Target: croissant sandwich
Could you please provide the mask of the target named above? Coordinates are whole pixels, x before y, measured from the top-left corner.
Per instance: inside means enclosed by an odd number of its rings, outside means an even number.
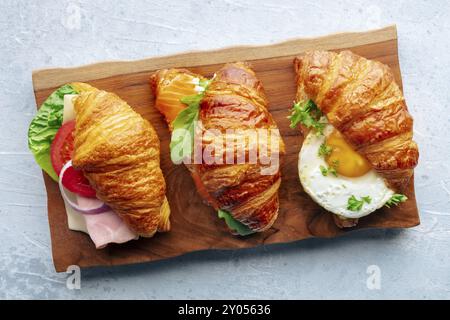
[[[170,229],[169,215],[170,209],[165,194],[165,182],[160,166],[160,149],[159,140],[153,127],[127,104],[115,94],[99,90],[87,84],[81,83],[72,83],[59,88],[44,103],[30,126],[29,137],[29,144],[38,162],[51,177],[58,181],[66,206],[69,228],[88,233],[98,249],[110,243],[122,243],[140,237],[152,237],[157,231],[164,232]]]
[[[334,214],[337,225],[341,227],[354,227],[361,217],[365,216],[384,206],[396,205],[408,199],[402,193],[412,176],[419,157],[418,145],[413,141],[413,119],[409,113],[402,93],[389,67],[379,62],[368,60],[349,51],[339,53],[324,51],[312,51],[303,54],[295,59],[294,63],[297,76],[297,95],[290,119],[293,129],[300,123],[306,135],[299,158],[299,171],[300,179],[305,191],[319,204]]]
[[[246,63],[231,63],[226,65],[217,72],[212,81],[184,69],[160,70],[151,77],[151,84],[156,97],[155,106],[165,117],[172,132],[171,155],[173,162],[187,158],[195,160],[188,163],[184,161],[193,178],[199,193],[208,204],[218,211],[219,217],[224,219],[228,226],[234,234],[246,235],[256,232],[263,232],[272,226],[277,217],[279,208],[278,191],[281,181],[278,158],[284,151],[284,146],[275,123],[267,109],[268,103],[261,83]],[[269,157],[277,162],[277,166],[262,160],[263,148]],[[259,134],[258,144],[250,133],[267,132],[266,141]],[[204,155],[210,150],[214,150],[209,154],[216,160],[208,162]],[[186,143],[186,136],[191,132],[197,144],[190,141]],[[186,134],[176,134],[185,127]],[[200,153],[200,159],[194,155]],[[196,151],[199,144],[200,152]],[[196,127],[189,131],[191,126]]]

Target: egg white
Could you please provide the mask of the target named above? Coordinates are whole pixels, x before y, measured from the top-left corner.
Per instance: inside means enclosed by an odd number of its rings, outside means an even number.
[[[350,219],[357,219],[368,215],[380,208],[394,195],[394,191],[388,188],[383,178],[378,175],[375,170],[371,170],[361,177],[347,177],[340,175],[337,177],[331,174],[323,177],[320,166],[329,167],[324,158],[318,155],[318,151],[321,145],[325,142],[326,138],[333,130],[332,124],[327,124],[324,130],[324,135],[318,135],[314,132],[310,132],[305,139],[299,155],[298,167],[300,180],[305,192],[309,194],[313,200],[327,210],[343,218]],[[371,196],[371,204],[365,203],[360,211],[352,211],[347,209],[348,204],[348,200],[351,196],[355,196],[359,201],[362,197]]]

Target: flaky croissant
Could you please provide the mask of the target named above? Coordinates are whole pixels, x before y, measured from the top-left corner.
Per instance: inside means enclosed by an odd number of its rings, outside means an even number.
[[[269,229],[277,218],[279,208],[278,191],[281,181],[279,166],[276,171],[267,175],[262,174],[263,165],[259,163],[229,164],[203,164],[192,164],[188,166],[199,193],[208,203],[216,209],[220,209],[230,212],[232,216],[255,232],[261,232]],[[217,130],[224,136],[227,129],[278,129],[267,109],[267,100],[261,83],[247,64],[243,63],[233,63],[226,65],[218,71],[209,86],[200,104],[199,119],[202,124],[202,150],[210,143],[205,132],[212,129]],[[156,99],[156,106],[169,120],[168,113],[175,108],[171,101],[161,98],[174,91],[182,94],[177,95],[178,100],[184,96],[195,94],[195,89],[191,84],[193,79],[203,79],[203,77],[193,74],[187,70],[172,69],[158,71],[151,80]],[[237,145],[243,141],[237,136],[234,142],[225,146],[232,149],[231,154],[237,150]],[[273,152],[284,153],[284,144],[278,134],[276,145],[278,150]],[[179,90],[180,85],[178,81],[183,78],[187,79],[183,90]],[[247,154],[251,147],[247,143],[244,148]]]
[[[412,140],[413,134],[413,120],[407,109],[406,103],[401,91],[397,84],[389,67],[379,62],[369,60],[347,51],[339,53],[324,51],[311,51],[303,54],[295,59],[294,63],[297,75],[297,101],[312,100],[327,117],[329,122],[344,135],[345,139],[353,146],[356,151],[365,156],[374,169],[387,181],[392,188],[401,191],[407,184],[413,174],[413,170],[418,162],[419,153],[417,144]]]
[[[124,101],[114,94],[92,88],[91,90],[83,91],[75,101],[76,123],[74,145],[73,164],[76,169],[81,169],[97,193],[97,197],[110,206],[124,221],[129,227],[139,235],[145,237],[152,237],[156,231],[164,232],[170,230],[170,224],[169,220],[170,210],[165,194],[165,181],[160,166],[160,149],[159,140],[154,128]],[[84,83],[76,86],[86,86]]]

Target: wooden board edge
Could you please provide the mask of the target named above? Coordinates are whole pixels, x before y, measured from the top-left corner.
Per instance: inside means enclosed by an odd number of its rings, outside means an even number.
[[[244,250],[263,247],[273,247],[284,245],[290,245],[302,242],[306,240],[316,239],[329,240],[348,237],[358,232],[361,232],[373,230],[403,230],[415,228],[420,225],[420,221],[418,222],[414,222],[407,226],[395,226],[387,228],[367,227],[359,229],[346,231],[333,236],[325,237],[309,236],[304,238],[283,242],[273,242],[263,243],[259,245],[241,248],[221,247],[200,249],[165,257],[161,259],[151,260],[142,260],[138,259],[135,261],[120,261],[111,262],[113,261],[98,263],[90,263],[83,260],[77,264],[81,269],[88,270],[96,270],[96,269],[121,267],[135,265],[146,265],[164,261],[172,260],[192,254],[195,254],[209,252],[227,252],[237,250]],[[58,265],[54,264],[56,273],[61,273],[66,272],[67,268],[72,264],[66,263],[59,263]]]
[[[245,46],[237,46],[208,51],[193,51],[166,56],[161,56],[131,61],[110,61],[69,68],[56,68],[36,70],[32,72],[32,78],[34,91],[52,88],[74,81],[87,81],[97,78],[100,73],[104,78],[133,73],[151,71],[162,68],[188,66],[193,67],[200,65],[205,65],[229,62],[239,60],[257,60],[272,57],[294,55],[313,48],[326,50],[347,48],[353,46],[358,46],[390,40],[397,40],[397,29],[395,24],[384,28],[362,32],[346,32],[317,37],[291,39],[283,42],[267,45]],[[200,54],[202,59],[198,58]]]

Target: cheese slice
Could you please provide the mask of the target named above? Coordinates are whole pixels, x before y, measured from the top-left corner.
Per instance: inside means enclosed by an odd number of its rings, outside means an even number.
[[[64,100],[63,119],[63,124],[67,122],[75,119],[74,102],[74,101],[78,95],[72,94],[68,94],[64,96]]]
[[[71,207],[65,200],[65,207],[67,215],[68,221],[68,226],[70,230],[79,231],[89,234],[84,216],[79,212],[78,212]]]

